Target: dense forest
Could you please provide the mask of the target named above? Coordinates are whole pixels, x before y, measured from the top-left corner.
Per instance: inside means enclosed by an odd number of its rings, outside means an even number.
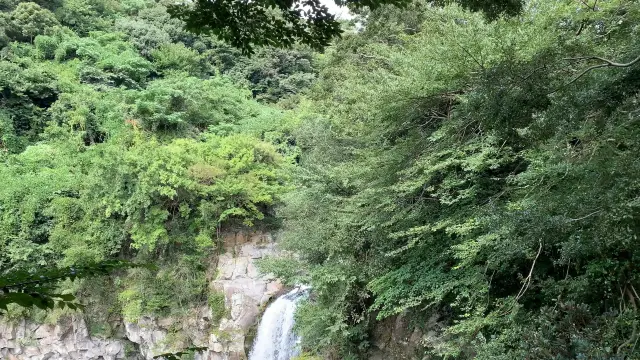
[[[207,288],[207,265],[220,251],[219,234],[230,229],[259,228],[273,232],[289,256],[263,260],[261,271],[275,274],[289,284],[311,284],[313,294],[298,308],[296,326],[307,358],[356,360],[368,358],[375,326],[398,314],[411,319],[411,326],[426,327],[436,315],[438,328],[421,339],[417,359],[640,359],[640,272],[637,266],[640,254],[640,107],[640,3],[629,0],[529,0],[516,10],[486,11],[475,1],[453,4],[416,0],[398,8],[392,4],[354,10],[354,17],[328,32],[337,36],[326,49],[323,43],[275,43],[267,36],[253,47],[232,42],[233,34],[190,31],[188,14],[176,17],[170,0],[65,0],[33,2],[2,0],[0,6],[0,259],[3,317],[53,321],[82,307],[93,331],[108,334],[112,316],[134,321],[145,314],[181,314],[189,305],[202,303],[220,309],[220,295]],[[12,284],[41,274],[48,268],[56,310],[44,311],[28,305],[47,305],[13,291]],[[109,275],[75,279],[76,271]],[[117,261],[154,266],[118,265]]]
[[[2,25],[0,120],[0,182],[0,267],[6,276],[0,287],[18,284],[34,276],[56,279],[70,277],[52,292],[62,307],[45,313],[11,304],[5,317],[29,316],[50,322],[83,304],[95,331],[109,333],[108,319],[120,317],[134,321],[143,314],[180,314],[192,303],[219,302],[219,294],[208,293],[206,267],[217,252],[218,235],[222,229],[253,226],[277,227],[273,207],[291,186],[291,168],[299,154],[291,133],[294,118],[284,110],[298,104],[300,95],[317,77],[314,54],[307,49],[260,49],[249,59],[238,50],[213,38],[185,32],[181,21],[171,19],[164,4],[153,1],[126,1],[74,0],[57,2],[3,2]],[[95,264],[117,269],[113,276],[72,282],[75,277],[101,271]],[[35,299],[46,302],[52,298],[25,299],[8,287],[3,302],[31,305]],[[125,271],[113,260],[125,260],[155,265],[155,269],[138,266]]]

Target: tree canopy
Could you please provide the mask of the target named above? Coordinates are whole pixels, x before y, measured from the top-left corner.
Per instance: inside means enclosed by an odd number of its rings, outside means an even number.
[[[231,0],[212,1],[208,0],[197,0],[169,5],[169,11],[173,17],[184,21],[187,29],[196,33],[212,34],[238,48],[245,54],[252,54],[255,47],[265,46],[290,47],[297,42],[307,45],[316,50],[322,50],[343,32],[340,22],[320,0],[261,0],[253,1]],[[522,0],[456,0],[455,2],[470,10],[484,12],[488,19],[495,19],[502,15],[514,16],[521,11],[523,4]],[[404,7],[411,4],[411,0],[337,0],[336,5],[346,7],[356,13],[363,10],[375,10],[386,5]],[[440,6],[447,5],[450,1],[437,0],[433,3]]]
[[[283,13],[306,3],[232,2],[195,2],[188,6],[153,0],[68,0],[35,2],[0,0],[0,207],[0,309],[3,318],[55,322],[82,309],[92,334],[116,336],[115,324],[148,316],[185,317],[187,309],[209,307],[213,327],[225,316],[225,295],[210,288],[224,231],[263,230],[273,234],[285,255],[260,262],[262,272],[274,274],[287,284],[308,283],[314,290],[298,307],[296,326],[306,358],[367,359],[392,353],[403,359],[638,359],[640,286],[639,259],[640,119],[639,3],[623,0],[436,3],[417,0],[402,5],[354,3],[356,22],[339,24],[327,13],[318,28],[301,13]],[[226,9],[246,20],[247,28],[226,28],[233,20],[207,25],[213,12]],[[394,327],[411,333],[408,343],[385,341]],[[179,356],[194,347],[183,337],[172,346]],[[339,29],[344,33],[322,52],[312,49],[327,45]],[[234,46],[224,41],[247,29]],[[265,26],[250,19],[281,19]],[[188,24],[192,14],[203,26]],[[197,14],[198,5],[215,8]],[[283,25],[284,31],[264,27]]]
[[[277,101],[287,101],[294,106],[316,77],[315,59],[309,48],[297,47],[288,50],[260,49],[250,59],[220,40],[187,32],[180,21],[171,19],[165,6],[154,1],[63,0],[58,2],[3,1],[0,71],[0,178],[5,183],[0,191],[0,311],[3,317],[42,317],[41,307],[51,317],[66,316],[81,308],[94,326],[108,332],[115,313],[132,322],[146,314],[180,314],[186,307],[206,304],[210,295],[205,260],[219,251],[219,233],[230,229],[269,228],[277,223],[272,212],[289,186],[288,170],[297,155],[295,144],[288,144],[287,117]]]
[[[299,256],[266,261],[262,266],[292,282],[311,282],[315,296],[299,309],[297,323],[306,350],[327,359],[367,359],[395,324],[402,324],[419,339],[409,354],[391,339],[386,346],[400,358],[469,359],[628,359],[638,357],[638,272],[635,266],[638,254],[637,171],[639,68],[635,21],[638,11],[636,2],[571,3],[540,0],[529,2],[519,17],[491,21],[455,5],[440,9],[418,1],[406,9],[384,7],[369,14],[361,32],[348,34],[331,49],[307,106],[294,110],[302,120],[295,136],[303,154],[295,179],[297,188],[286,196],[282,245]]]

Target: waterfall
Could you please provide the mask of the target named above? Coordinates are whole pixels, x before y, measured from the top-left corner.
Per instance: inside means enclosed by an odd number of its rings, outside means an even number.
[[[256,338],[249,356],[249,360],[289,360],[300,354],[299,343],[299,338],[293,333],[294,315],[298,301],[305,297],[308,292],[309,287],[299,287],[286,294],[281,296],[268,306],[260,322]]]

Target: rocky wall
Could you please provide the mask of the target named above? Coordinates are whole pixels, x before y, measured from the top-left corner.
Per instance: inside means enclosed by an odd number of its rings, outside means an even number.
[[[13,323],[0,323],[0,358],[11,360],[27,359],[32,360],[44,360],[95,359],[112,360],[130,358],[126,357],[125,341],[97,339],[91,337],[84,321],[79,318],[65,320],[56,325],[36,324],[23,320]]]
[[[238,232],[225,234],[223,238],[223,251],[211,265],[209,272],[213,275],[209,285],[211,290],[224,294],[226,312],[220,321],[214,321],[211,309],[204,307],[189,309],[189,316],[179,318],[158,318],[146,316],[133,323],[124,323],[124,333],[120,339],[100,339],[91,336],[85,323],[80,316],[65,320],[55,325],[36,324],[23,320],[16,323],[0,323],[0,358],[11,360],[107,360],[143,358],[149,360],[158,354],[180,350],[191,345],[207,347],[209,351],[196,355],[196,360],[241,360],[247,358],[247,349],[261,313],[269,300],[282,291],[283,285],[272,277],[259,274],[255,262],[267,255],[276,255],[276,247],[271,234]]]

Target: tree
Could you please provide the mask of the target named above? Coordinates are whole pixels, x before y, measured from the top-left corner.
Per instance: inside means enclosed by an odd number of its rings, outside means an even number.
[[[26,39],[30,41],[37,35],[44,34],[47,29],[59,24],[58,21],[52,12],[39,6],[38,4],[30,2],[20,3],[12,13],[11,16],[13,22],[20,34]]]
[[[141,265],[119,260],[109,260],[100,263],[82,266],[73,266],[59,269],[53,268],[29,272],[23,271],[15,271],[4,274],[0,279],[0,316],[8,310],[7,305],[12,304],[17,304],[26,308],[34,306],[39,308],[52,310],[56,305],[60,308],[68,307],[73,310],[84,306],[76,302],[76,297],[72,294],[57,294],[57,287],[59,282],[67,279],[72,280],[101,275],[108,275],[115,270],[141,266],[150,269],[155,269],[154,265],[146,264]]]
[[[576,14],[575,6],[546,0],[531,2],[520,19],[490,22],[454,6],[440,9],[425,5],[415,17],[381,8],[370,15],[363,31],[343,37],[326,57],[310,96],[312,105],[298,108],[301,125],[296,132],[296,143],[303,149],[296,187],[279,213],[285,221],[278,245],[298,255],[282,265],[272,261],[267,269],[291,282],[310,278],[315,296],[300,306],[296,321],[304,349],[327,358],[372,358],[366,348],[377,341],[370,335],[389,326],[378,321],[397,316],[408,319],[427,335],[419,339],[424,348],[416,357],[456,359],[520,359],[637,358],[640,277],[634,266],[640,252],[637,237],[640,226],[636,190],[640,167],[634,159],[639,143],[637,97],[640,88],[635,19],[637,5],[608,4]],[[423,328],[432,316],[441,316],[438,326]]]
[[[60,8],[56,9],[56,14],[61,23],[75,30],[80,34],[86,34],[90,31],[95,30],[100,30],[104,28],[107,28],[110,22],[105,19],[101,16],[109,12],[103,1],[87,0],[65,0]]]
[[[263,46],[290,47],[296,42],[308,45],[317,50],[321,50],[342,33],[340,23],[319,0],[261,0],[253,1],[231,0],[212,1],[206,0],[196,0],[198,1],[168,6],[171,16],[185,21],[188,30],[198,33],[213,34],[242,50],[246,54],[253,54],[255,46]],[[495,19],[502,15],[516,15],[521,11],[523,2],[519,0],[455,0],[455,2],[470,10],[484,12],[489,19]],[[345,6],[356,12],[365,8],[375,9],[385,5],[406,6],[412,2],[409,0],[337,0],[336,5]],[[437,5],[444,5],[452,1],[436,0]]]

